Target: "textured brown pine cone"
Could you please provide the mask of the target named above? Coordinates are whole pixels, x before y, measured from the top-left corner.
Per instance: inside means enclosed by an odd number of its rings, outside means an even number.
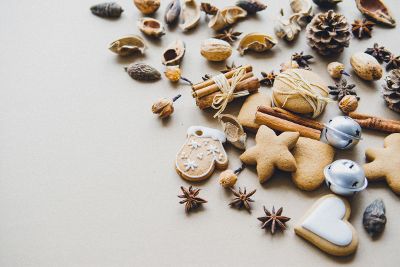
[[[395,69],[391,71],[390,71],[388,75],[385,80],[386,82],[383,86],[383,97],[388,107],[393,110],[400,113],[400,69]]]
[[[323,55],[332,55],[340,53],[344,50],[344,48],[349,46],[349,42],[351,37],[350,26],[344,16],[331,10],[327,11],[329,12],[316,14],[307,27],[306,34],[309,45]]]

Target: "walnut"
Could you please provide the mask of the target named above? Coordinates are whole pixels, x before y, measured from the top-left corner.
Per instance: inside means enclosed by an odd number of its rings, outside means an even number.
[[[220,185],[224,187],[225,188],[233,187],[235,184],[237,180],[237,174],[233,171],[229,169],[224,171],[220,174],[220,178],[219,181]]]
[[[352,95],[345,95],[339,103],[339,107],[342,112],[346,114],[347,114],[356,110],[358,106],[358,101],[356,96]]]

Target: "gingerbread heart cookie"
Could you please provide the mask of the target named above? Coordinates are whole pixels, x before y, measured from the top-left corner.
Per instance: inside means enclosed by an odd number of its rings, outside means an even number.
[[[295,227],[294,232],[327,253],[336,256],[345,256],[354,253],[358,245],[358,236],[355,229],[348,220],[350,216],[351,210],[350,205],[348,201],[335,195],[331,194],[319,199],[304,216],[299,225]]]
[[[396,194],[400,194],[400,133],[395,133],[386,137],[384,141],[384,148],[380,148],[374,149],[370,148],[366,150],[366,156],[368,160],[372,161],[372,162],[365,164],[364,167],[365,174],[368,180],[371,181],[386,179],[389,186]]]
[[[178,153],[175,162],[175,167],[178,173],[181,177],[190,181],[200,181],[208,178],[214,171],[215,167],[222,170],[227,168],[228,164],[228,158],[223,146],[226,140],[225,134],[218,130],[200,126],[192,126],[187,131],[187,140]]]

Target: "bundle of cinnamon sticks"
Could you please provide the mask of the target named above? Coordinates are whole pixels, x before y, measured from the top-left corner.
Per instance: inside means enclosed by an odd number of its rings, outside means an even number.
[[[196,105],[201,109],[205,109],[211,107],[215,96],[220,92],[220,90],[212,78],[207,80],[193,85],[192,88],[192,95],[196,100]],[[234,92],[248,91],[249,93],[253,93],[257,91],[260,86],[259,79],[253,75],[252,66],[248,65],[242,67],[246,69],[246,71],[243,77],[240,82],[235,86]],[[238,68],[228,71],[224,75],[230,84],[233,76],[237,69]]]

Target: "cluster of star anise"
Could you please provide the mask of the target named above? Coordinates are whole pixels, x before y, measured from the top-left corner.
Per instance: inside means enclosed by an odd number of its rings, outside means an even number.
[[[394,69],[399,69],[400,67],[400,56],[396,56],[383,46],[379,46],[376,42],[372,48],[366,48],[365,53],[369,54],[376,58],[380,63],[386,62],[387,63],[386,68],[387,71]]]

